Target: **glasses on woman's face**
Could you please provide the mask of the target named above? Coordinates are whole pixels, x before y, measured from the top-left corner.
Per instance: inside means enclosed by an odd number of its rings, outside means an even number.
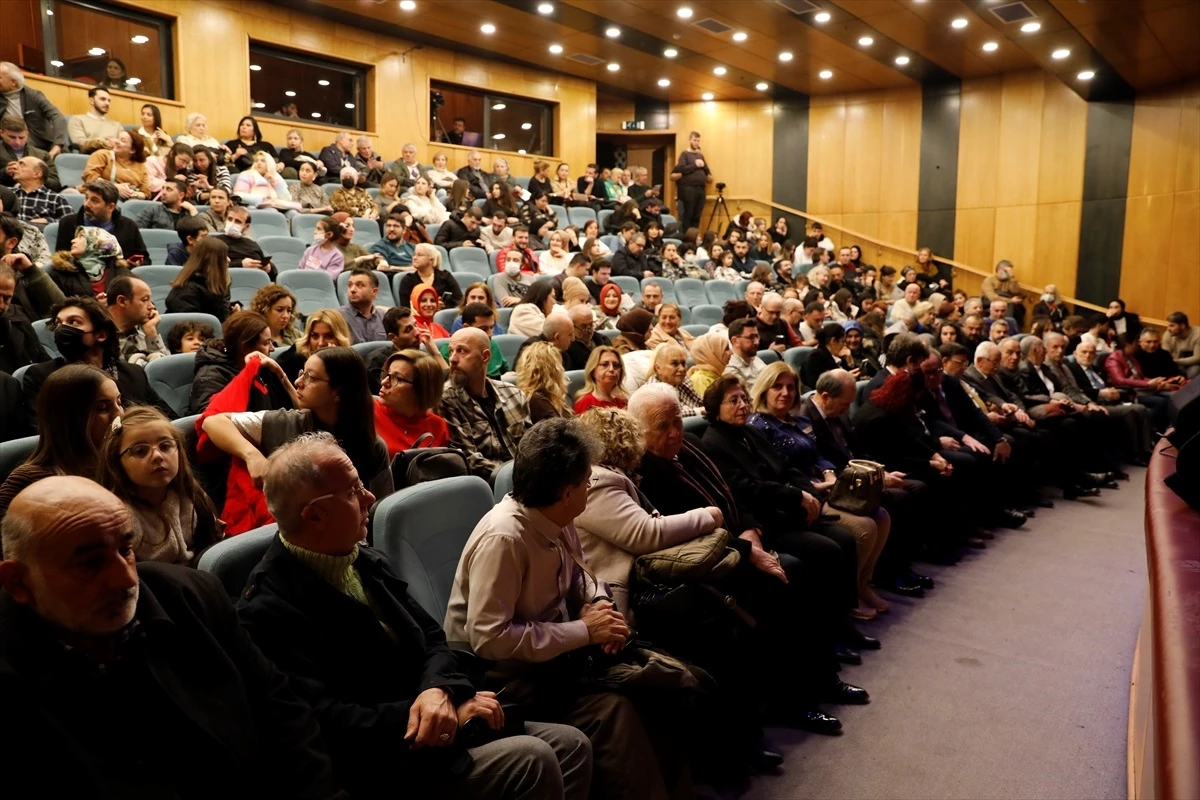
[[[735,408],[741,406],[748,406],[749,404],[747,397],[743,393],[738,393],[727,396],[722,402],[722,404]]]
[[[302,380],[304,383],[321,382],[328,382],[327,378],[319,377],[309,372],[305,369],[302,369],[298,375],[296,382],[298,385]]]
[[[131,446],[120,453],[121,458],[129,455],[138,460],[143,460],[150,456],[156,450],[165,456],[170,456],[178,450],[178,443],[173,439],[165,439],[155,444],[145,443],[139,443]]]
[[[381,377],[381,387],[388,387],[393,385],[397,386],[405,384],[412,385],[413,381],[404,377],[398,373],[390,373],[384,373]]]

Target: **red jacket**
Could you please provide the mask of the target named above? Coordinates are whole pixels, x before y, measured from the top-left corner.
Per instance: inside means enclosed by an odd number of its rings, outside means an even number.
[[[1149,388],[1151,382],[1144,377],[1135,359],[1129,359],[1125,356],[1124,351],[1118,348],[1109,354],[1105,362],[1105,370],[1111,384],[1116,388],[1132,390]]]

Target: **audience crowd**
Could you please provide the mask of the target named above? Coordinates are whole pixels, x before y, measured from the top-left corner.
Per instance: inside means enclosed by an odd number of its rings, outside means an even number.
[[[53,771],[16,771],[16,794],[217,796],[372,797],[396,792],[477,798],[663,798],[687,796],[693,783],[737,784],[783,763],[763,734],[769,724],[835,736],[843,728],[832,707],[871,700],[840,673],[882,643],[858,627],[890,611],[888,595],[922,599],[936,587],[920,563],[950,565],[1046,508],[1116,490],[1168,426],[1167,398],[1200,373],[1200,332],[1178,311],[1159,332],[1115,299],[1104,314],[1072,309],[1051,285],[1031,293],[1005,259],[971,298],[925,247],[905,268],[865,263],[862,247],[742,212],[721,232],[702,231],[700,213],[712,174],[695,131],[674,169],[680,215],[667,215],[646,171],[536,162],[528,183],[473,151],[461,171],[407,143],[392,163],[347,131],[314,154],[295,130],[278,151],[248,115],[224,144],[195,113],[174,141],[149,103],[132,131],[110,118],[107,87],[91,89],[89,113],[67,119],[4,62],[0,90],[22,93],[25,115],[0,121],[0,441],[36,435],[36,445],[0,484],[0,665],[20,679],[4,697],[25,723],[7,739],[16,758],[55,752],[70,762]],[[419,453],[460,455],[461,471],[508,490],[465,540],[444,610],[421,603],[375,540],[373,505],[414,480],[406,465]],[[211,547],[272,522],[278,528],[245,586],[230,589],[196,565]],[[179,266],[160,315],[147,274],[149,229],[177,232],[166,263]],[[312,308],[280,278],[292,267],[328,274],[346,303]],[[262,213],[297,231],[296,213],[323,214],[294,255],[258,241]],[[442,260],[459,249],[479,251],[488,279],[462,283]],[[166,396],[160,371],[182,358],[194,373],[182,397]],[[89,154],[79,186],[64,186],[55,161],[69,150]],[[585,226],[567,225],[556,205],[602,212]],[[380,228],[369,248],[353,241],[362,225]],[[42,231],[58,224],[53,250]]]

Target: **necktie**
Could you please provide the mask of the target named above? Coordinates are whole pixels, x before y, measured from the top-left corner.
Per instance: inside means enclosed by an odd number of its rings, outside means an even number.
[[[954,423],[954,418],[946,398],[943,390],[939,389],[937,397],[939,408],[946,422],[950,423]]]
[[[964,381],[960,383],[972,400],[985,415],[987,412],[987,407],[985,403],[974,388],[974,387]]]
[[[1084,371],[1094,389],[1099,390],[1104,388],[1104,383],[1093,369],[1089,367]]]

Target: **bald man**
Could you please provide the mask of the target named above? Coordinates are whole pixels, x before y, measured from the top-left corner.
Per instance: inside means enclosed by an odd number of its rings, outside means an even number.
[[[490,355],[490,336],[476,328],[462,328],[451,336],[449,347],[450,377],[444,387],[440,413],[449,426],[452,442],[467,454],[468,465],[472,473],[491,481],[494,473],[503,463],[513,458],[521,437],[531,424],[527,397],[516,386],[487,378],[486,370]]]
[[[134,562],[134,530],[124,505],[110,492],[81,477],[59,476],[33,483],[15,497],[0,529],[6,560],[0,562],[0,670],[6,676],[0,698],[11,722],[0,736],[0,746],[13,764],[46,763],[47,753],[53,754],[54,769],[8,769],[4,793],[16,797],[178,797],[259,796],[319,798],[342,796],[334,789],[330,762],[309,706],[292,694],[283,675],[264,657],[241,628],[221,583],[210,574],[172,565]]]
[[[607,339],[596,332],[594,316],[589,306],[575,306],[567,312],[573,326],[574,341],[569,346],[564,357],[564,365],[567,370],[575,370],[584,369],[592,351],[598,346],[607,344]]]

